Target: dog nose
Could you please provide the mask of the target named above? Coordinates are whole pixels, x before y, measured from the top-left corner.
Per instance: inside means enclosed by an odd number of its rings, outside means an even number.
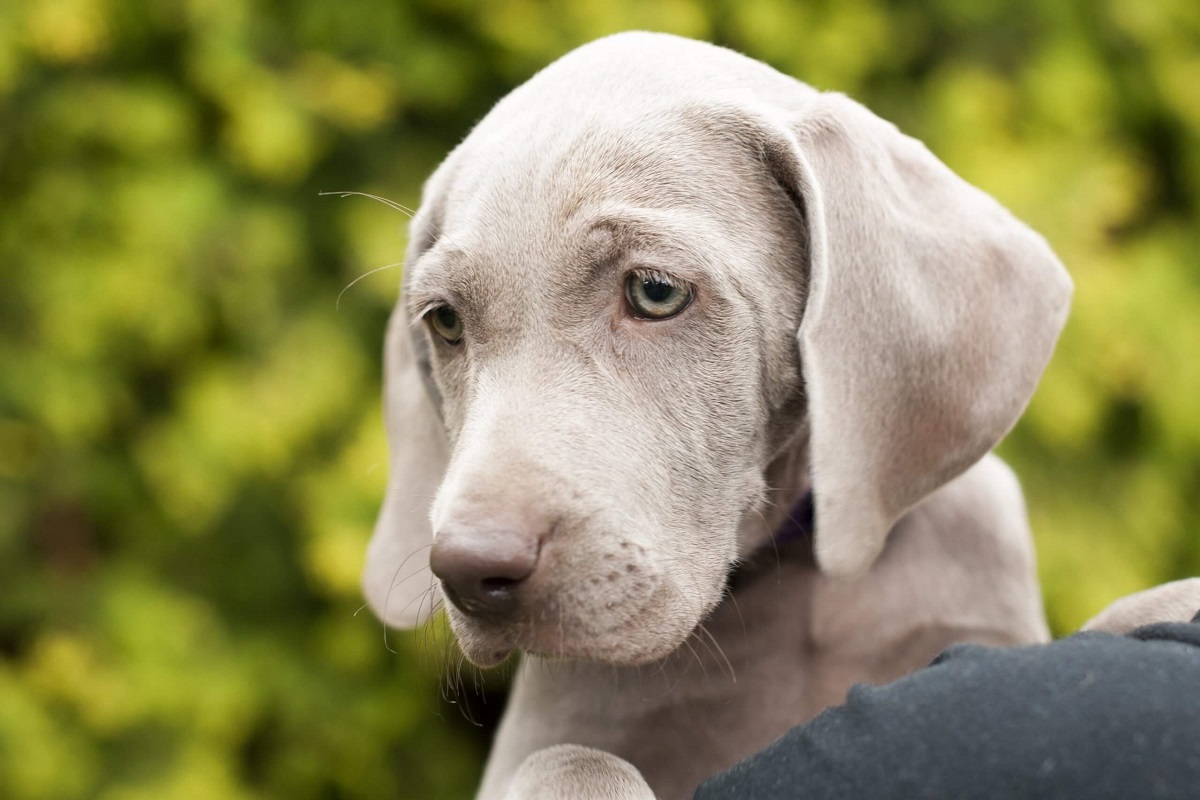
[[[445,595],[459,610],[474,617],[497,621],[512,615],[518,606],[520,585],[533,573],[538,561],[541,536],[525,531],[464,526],[447,526],[440,530],[435,538],[430,557],[430,565],[433,572],[441,581]]]

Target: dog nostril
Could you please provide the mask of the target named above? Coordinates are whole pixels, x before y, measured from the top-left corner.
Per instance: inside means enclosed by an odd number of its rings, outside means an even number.
[[[507,614],[514,610],[516,603],[517,587],[523,581],[499,577],[483,579],[479,586],[479,596],[482,601],[490,606],[493,612],[499,614]]]
[[[481,605],[477,605],[474,612],[495,618],[509,615],[514,612],[517,604],[517,587],[524,580],[496,577],[482,579],[479,584],[478,600]]]
[[[524,579],[496,578],[486,578],[476,581],[467,580],[453,582],[443,579],[442,584],[443,590],[450,601],[463,612],[476,617],[498,621],[509,616],[515,611],[518,604],[517,589]]]
[[[486,593],[501,591],[507,591],[516,586],[522,580],[500,577],[486,578],[481,581],[481,588]]]

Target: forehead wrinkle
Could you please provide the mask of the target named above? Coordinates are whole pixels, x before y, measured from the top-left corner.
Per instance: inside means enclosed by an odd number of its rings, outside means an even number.
[[[449,300],[447,288],[438,275],[444,268],[442,260],[428,254],[416,260],[403,277],[403,294],[410,313],[416,316],[420,311],[438,300]]]
[[[445,236],[413,264],[406,285],[410,313],[417,314],[442,301],[465,313],[498,311],[490,297],[510,296],[513,279],[525,282],[554,277],[559,290],[570,293],[595,283],[623,267],[645,266],[694,283],[710,283],[724,273],[719,268],[729,244],[715,235],[707,203],[676,201],[675,195],[638,197],[648,188],[643,181],[639,191],[610,176],[604,191],[596,191],[592,197],[608,195],[607,202],[593,200],[579,204],[574,193],[559,194],[558,202],[541,203],[541,213],[530,216],[528,207],[515,208],[494,185],[473,197],[472,212],[445,226],[456,230],[454,241]],[[523,293],[527,301],[555,287],[527,285]],[[510,235],[479,237],[480,228],[497,234],[504,230]],[[511,265],[504,270],[485,267],[504,263]],[[464,241],[473,243],[466,247],[455,243]]]
[[[442,234],[430,248],[419,255],[410,265],[406,265],[403,278],[406,288],[424,291],[428,289],[428,284],[435,281],[437,274],[447,266],[463,259],[467,252],[461,247],[452,243]]]
[[[714,248],[703,245],[708,237],[701,224],[689,225],[675,213],[650,209],[624,209],[619,212],[605,214],[591,224],[588,232],[590,237],[593,231],[604,231],[608,234],[605,246],[594,248],[588,259],[590,277],[595,278],[627,262],[641,263],[649,267],[655,267],[684,279],[698,280],[712,276],[716,267],[709,254]]]
[[[469,310],[474,287],[479,270],[472,268],[471,262],[464,251],[456,249],[452,251],[439,253],[431,252],[416,261],[405,281],[404,293],[410,314],[417,315],[436,304],[445,303],[460,311]]]

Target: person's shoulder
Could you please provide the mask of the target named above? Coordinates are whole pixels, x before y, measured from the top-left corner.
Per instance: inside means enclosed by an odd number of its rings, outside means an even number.
[[[1139,627],[1126,634],[1128,637],[1142,641],[1162,641],[1179,643],[1192,646],[1197,649],[1200,656],[1200,611],[1190,622],[1158,622]]]

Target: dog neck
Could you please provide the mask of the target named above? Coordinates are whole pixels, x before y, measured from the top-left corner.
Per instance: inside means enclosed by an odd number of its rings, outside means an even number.
[[[507,711],[490,758],[480,798],[503,797],[503,788],[524,757],[538,748],[564,742],[581,743],[634,760],[662,797],[686,797],[706,773],[723,764],[730,764],[770,742],[799,719],[806,719],[840,698],[844,689],[826,678],[819,653],[814,649],[811,622],[814,586],[821,578],[811,559],[811,513],[802,498],[788,512],[786,520],[731,571],[726,597],[679,649],[653,665],[623,666],[525,655],[522,659]],[[780,665],[793,677],[781,685]],[[758,609],[789,609],[788,613],[766,614]]]

